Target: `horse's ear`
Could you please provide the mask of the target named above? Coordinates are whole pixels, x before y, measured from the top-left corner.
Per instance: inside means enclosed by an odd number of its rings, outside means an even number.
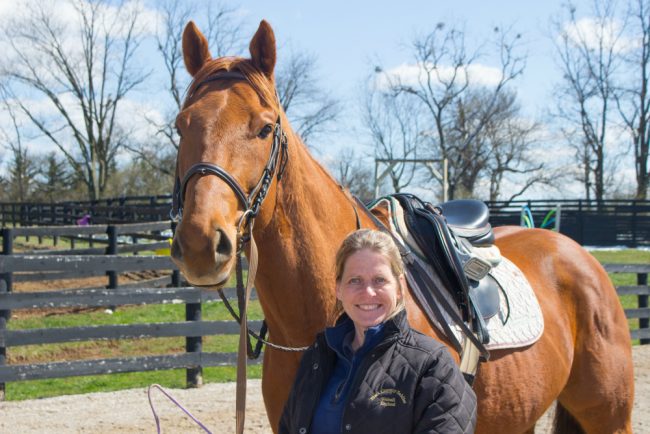
[[[192,77],[212,58],[208,47],[208,42],[204,35],[203,35],[192,20],[186,26],[183,33],[182,43],[184,62],[187,70]]]
[[[275,65],[276,63],[276,45],[274,33],[268,21],[262,20],[257,31],[251,40],[249,48],[251,56],[251,59],[255,67],[262,71],[268,78],[272,79]]]

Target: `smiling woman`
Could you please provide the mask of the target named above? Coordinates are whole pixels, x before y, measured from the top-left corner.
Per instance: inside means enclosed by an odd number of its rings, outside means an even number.
[[[349,432],[404,433],[419,432],[460,433],[473,432],[476,424],[476,396],[463,377],[444,345],[411,329],[406,317],[403,299],[406,284],[399,250],[389,235],[375,230],[363,229],[351,233],[343,242],[336,255],[336,293],[335,324],[317,336],[316,341],[304,355],[280,423],[280,433],[334,433]]]
[[[334,315],[335,322],[344,311],[355,324],[355,338],[352,345],[357,348],[363,344],[365,330],[369,327],[377,325],[392,317],[404,309],[403,291],[406,287],[402,260],[391,238],[381,232],[369,230],[360,230],[347,237],[338,251],[336,261],[336,286],[337,302]]]

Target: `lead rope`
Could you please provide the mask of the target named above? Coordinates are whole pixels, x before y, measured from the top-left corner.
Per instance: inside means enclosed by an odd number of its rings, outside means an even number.
[[[247,309],[258,265],[258,254],[257,247],[252,232],[254,219],[250,219],[248,226],[248,233],[250,249],[249,256],[249,265],[245,293],[240,312],[240,331],[237,368],[236,401],[236,434],[243,434],[244,430],[246,401],[247,371],[247,337],[248,333],[247,322]]]
[[[191,419],[203,429],[207,434],[212,434],[210,430],[197,418],[188,410],[180,403],[168,392],[164,388],[158,384],[152,384],[147,388],[147,393],[149,404],[156,422],[157,434],[161,434],[162,432],[160,425],[160,421],[154,406],[153,401],[151,395],[152,389],[158,389],[162,393],[170,400],[179,408]]]

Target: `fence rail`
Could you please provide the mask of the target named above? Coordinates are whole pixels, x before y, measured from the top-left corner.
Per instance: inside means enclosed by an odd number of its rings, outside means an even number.
[[[181,322],[151,323],[17,330],[0,329],[0,347],[5,348],[28,345],[77,342],[96,340],[173,337],[183,337],[193,339],[211,335],[237,334],[240,326],[234,321],[204,321],[200,319]],[[59,362],[24,365],[0,365],[0,383],[28,380],[73,376],[183,368],[200,371],[202,367],[232,365],[236,360],[236,353],[202,353],[200,345],[196,351],[179,354]],[[175,288],[140,288],[136,290],[85,290],[0,294],[0,307],[4,310],[61,307],[97,307],[142,304],[184,303],[188,309],[198,308],[207,301],[216,301],[217,295],[211,292],[193,287]],[[256,328],[261,327],[261,321],[251,321],[251,325]],[[231,298],[234,294],[234,289],[230,288],[226,292]],[[200,379],[194,377],[193,384],[200,384]],[[30,261],[27,256],[23,260]]]

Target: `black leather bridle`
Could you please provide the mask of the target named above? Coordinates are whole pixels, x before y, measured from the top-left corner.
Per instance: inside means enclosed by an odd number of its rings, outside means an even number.
[[[214,175],[224,181],[234,193],[241,205],[244,211],[238,223],[237,258],[236,268],[238,300],[241,314],[244,303],[244,287],[243,283],[241,255],[243,247],[247,242],[252,241],[252,228],[254,220],[257,216],[274,177],[280,182],[288,160],[287,137],[282,128],[280,113],[278,115],[273,132],[273,139],[268,160],[255,187],[248,194],[231,174],[219,165],[209,162],[200,162],[193,164],[181,178],[179,172],[178,158],[176,164],[176,175],[170,216],[173,221],[178,222],[182,219],[184,198],[188,181],[195,176]],[[247,328],[247,351],[249,358],[254,359],[259,357],[263,343],[291,351],[304,350],[304,348],[287,348],[275,345],[265,340],[267,329],[265,320],[258,334]],[[200,87],[209,82],[228,79],[248,81],[243,73],[230,71],[221,71],[205,79],[194,87],[194,93]],[[237,314],[223,292],[219,290],[219,294],[228,310],[237,322],[241,323],[241,316]],[[250,341],[250,335],[257,339],[257,344],[254,349]],[[193,95],[189,94],[187,100]]]
[[[181,179],[179,174],[178,161],[176,167],[176,176],[170,214],[171,219],[177,222],[182,219],[184,197],[188,182],[194,175],[215,175],[224,181],[236,195],[244,210],[243,214],[237,227],[240,231],[244,229],[252,219],[258,215],[260,207],[266,196],[274,175],[280,181],[284,172],[288,158],[287,147],[287,137],[282,129],[280,113],[278,114],[273,133],[273,140],[269,157],[256,186],[247,194],[235,178],[219,165],[209,162],[199,162],[191,166]],[[200,87],[209,82],[228,79],[243,80],[248,81],[242,73],[231,71],[223,71],[207,78],[195,86],[194,93]]]

